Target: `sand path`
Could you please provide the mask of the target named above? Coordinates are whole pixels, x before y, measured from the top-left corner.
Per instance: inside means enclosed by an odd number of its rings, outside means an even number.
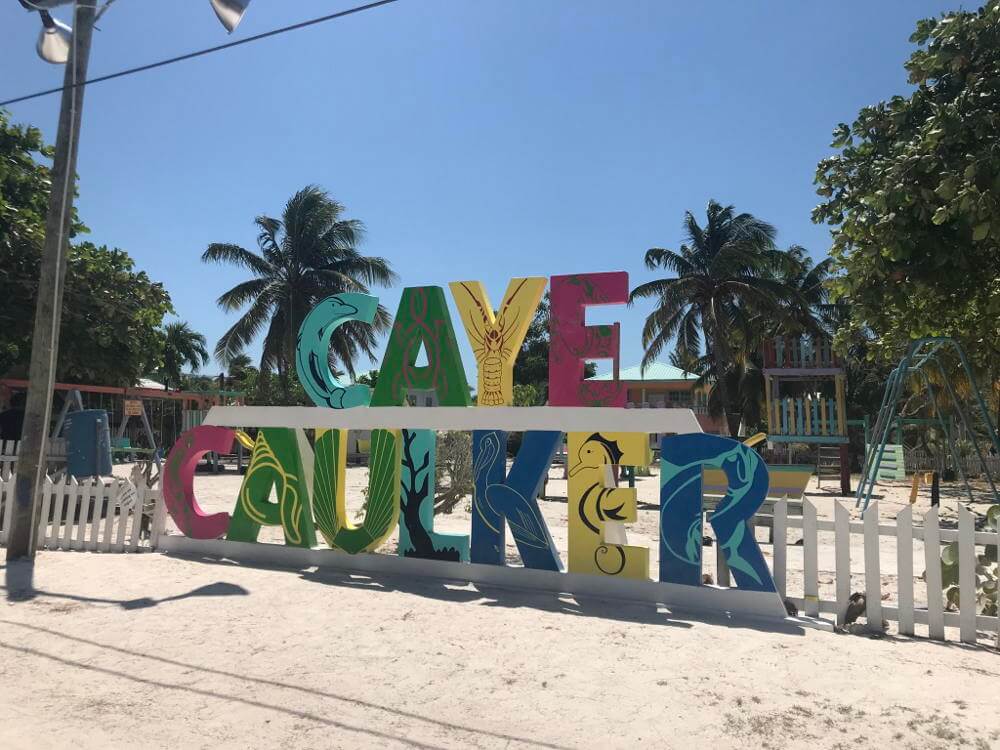
[[[706,747],[856,747],[1000,748],[1000,717],[994,700],[1000,680],[1000,655],[981,648],[894,638],[878,639],[813,631],[764,632],[733,622],[677,617],[651,609],[506,590],[486,590],[401,579],[249,567],[149,554],[126,555],[45,551],[38,556],[31,600],[8,590],[0,614],[0,747],[327,748],[386,747],[467,748]],[[11,568],[14,589],[24,588],[23,568]]]

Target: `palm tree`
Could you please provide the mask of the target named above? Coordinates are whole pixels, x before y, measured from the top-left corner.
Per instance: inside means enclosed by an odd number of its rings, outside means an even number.
[[[832,258],[827,258],[817,263],[813,262],[805,248],[794,244],[785,251],[786,262],[778,268],[774,277],[788,287],[789,293],[782,315],[774,320],[768,335],[794,335],[802,333],[832,336],[846,311],[843,304],[831,303],[827,283],[831,276]]]
[[[196,372],[203,366],[207,365],[210,359],[206,346],[206,338],[191,328],[187,322],[177,321],[165,325],[163,329],[164,345],[163,364],[161,368],[165,389],[169,390],[170,382],[180,386],[182,380],[181,371],[184,366],[189,366],[192,372]]]
[[[645,265],[651,270],[664,269],[676,275],[640,284],[630,294],[630,304],[640,298],[654,298],[658,306],[647,316],[642,335],[644,349],[643,368],[653,362],[667,345],[676,338],[675,348],[684,359],[693,360],[701,355],[702,341],[716,381],[715,389],[723,415],[733,436],[738,433],[740,418],[739,400],[730,385],[735,365],[745,362],[752,348],[748,343],[754,334],[752,320],[757,315],[775,314],[793,295],[778,275],[788,262],[787,256],[774,246],[776,231],[773,226],[747,213],[737,214],[732,206],[723,206],[711,199],[707,208],[707,223],[703,228],[690,212],[686,212],[684,222],[686,241],[677,251],[654,247],[645,253]],[[734,352],[733,339],[741,339],[744,351]]]
[[[362,238],[363,228],[359,221],[343,218],[345,208],[317,186],[308,186],[288,200],[280,220],[263,215],[254,219],[259,231],[257,241],[259,252],[253,252],[235,244],[213,243],[203,252],[202,261],[232,264],[250,270],[251,278],[236,285],[217,299],[219,306],[228,312],[247,308],[240,318],[220,339],[215,350],[216,357],[226,364],[261,333],[265,332],[260,368],[263,373],[276,369],[286,398],[289,394],[289,369],[294,366],[294,349],[299,328],[304,318],[317,302],[330,295],[347,292],[367,293],[371,285],[389,286],[398,279],[386,259],[361,255],[356,249]],[[338,362],[353,378],[357,358],[363,353],[373,360],[377,334],[387,330],[390,320],[388,312],[380,304],[373,326],[352,321],[339,327],[331,340],[330,363]]]
[[[227,367],[229,379],[239,382],[243,380],[246,376],[247,371],[252,367],[252,361],[250,357],[244,353],[240,353],[231,357],[228,361]]]
[[[230,377],[237,378],[250,367],[253,367],[252,359],[244,353],[239,353],[229,358],[227,370]]]

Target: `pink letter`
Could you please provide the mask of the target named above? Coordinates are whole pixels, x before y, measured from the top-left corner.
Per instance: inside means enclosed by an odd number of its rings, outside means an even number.
[[[230,514],[222,512],[209,515],[204,513],[198,504],[194,494],[193,483],[195,469],[200,457],[209,452],[230,453],[236,432],[229,428],[203,425],[189,430],[182,434],[168,456],[164,470],[162,486],[164,502],[169,513],[180,530],[188,537],[198,539],[211,539],[219,537],[226,533],[230,522]]]
[[[617,378],[619,366],[620,326],[617,322],[612,325],[585,326],[585,307],[593,305],[620,304],[628,301],[628,273],[621,271],[613,272],[557,276],[551,277],[550,306],[549,402],[553,406],[597,406],[624,407],[626,402],[626,390]],[[589,381],[584,379],[585,359],[613,359],[616,378],[610,381]]]

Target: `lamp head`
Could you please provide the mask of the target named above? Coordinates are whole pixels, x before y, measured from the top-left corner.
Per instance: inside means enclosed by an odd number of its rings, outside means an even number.
[[[230,34],[237,26],[238,26],[251,0],[210,0],[213,8],[219,20]]]
[[[71,27],[52,17],[46,10],[40,10],[39,14],[41,18],[43,27],[39,35],[36,47],[37,54],[45,61],[54,64],[63,64],[67,62],[69,55],[72,37]]]

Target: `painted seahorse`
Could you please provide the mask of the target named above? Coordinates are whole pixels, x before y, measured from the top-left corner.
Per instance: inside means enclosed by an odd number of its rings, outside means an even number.
[[[609,440],[598,433],[593,433],[581,446],[578,452],[578,461],[569,471],[569,476],[576,476],[582,470],[598,470],[596,480],[586,488],[577,507],[578,516],[585,526],[602,539],[602,543],[594,551],[594,564],[606,575],[617,575],[625,568],[626,556],[620,545],[603,543],[602,526],[607,520],[622,521],[626,519],[621,513],[624,503],[608,506],[607,501],[614,497],[614,488],[610,488],[605,485],[605,467],[619,464],[623,454],[616,441]],[[604,560],[611,554],[613,549],[619,556],[614,564],[606,566]]]

